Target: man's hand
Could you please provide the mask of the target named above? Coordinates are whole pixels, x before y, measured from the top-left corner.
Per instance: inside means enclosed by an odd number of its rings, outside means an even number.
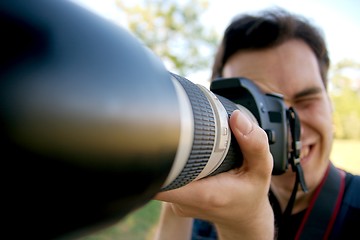
[[[268,198],[268,194],[273,163],[272,156],[270,152],[266,133],[246,116],[238,110],[235,110],[230,119],[230,126],[235,136],[243,154],[243,165],[239,168],[228,171],[217,175],[192,182],[178,189],[162,192],[156,195],[155,199],[171,203],[170,205],[173,212],[180,217],[189,217],[198,218],[210,221],[214,223],[221,239],[272,239],[274,236],[274,220],[273,213]]]

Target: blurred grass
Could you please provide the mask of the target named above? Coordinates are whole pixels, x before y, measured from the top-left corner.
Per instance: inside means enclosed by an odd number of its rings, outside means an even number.
[[[331,159],[334,164],[334,165],[351,173],[360,175],[360,140],[342,140],[336,139],[334,142],[332,151],[331,155]]]
[[[118,223],[108,228],[104,229],[100,231],[84,237],[79,238],[79,240],[143,240],[149,240],[153,238],[156,228],[156,224],[158,220],[160,212],[161,204],[159,201],[152,200],[143,207],[130,214]]]
[[[161,203],[157,201],[151,201],[140,209],[127,216],[127,217],[117,224],[94,234],[81,238],[81,240],[149,240],[153,238],[160,213],[160,207]],[[334,143],[331,158],[333,162],[336,166],[341,168],[354,174],[360,174],[360,140],[335,140]]]

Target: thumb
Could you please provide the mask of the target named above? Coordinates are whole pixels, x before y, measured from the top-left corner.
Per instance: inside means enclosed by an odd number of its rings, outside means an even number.
[[[268,139],[266,134],[264,130],[262,129],[254,122],[244,113],[236,109],[230,117],[230,126],[235,137],[239,145],[243,155],[244,160],[243,162],[243,166],[245,170],[254,174],[259,175],[270,178],[273,165],[273,159],[269,149]]]

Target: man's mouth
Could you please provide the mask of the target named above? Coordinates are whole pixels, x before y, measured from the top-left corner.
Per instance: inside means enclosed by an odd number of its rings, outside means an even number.
[[[309,160],[311,152],[314,146],[315,145],[306,145],[301,148],[300,159],[301,163],[303,164]]]

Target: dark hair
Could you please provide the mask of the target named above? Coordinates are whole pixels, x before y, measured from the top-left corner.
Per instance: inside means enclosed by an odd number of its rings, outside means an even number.
[[[303,41],[311,48],[315,55],[319,64],[321,77],[326,88],[327,86],[327,74],[330,62],[326,45],[321,32],[307,20],[302,17],[291,14],[282,9],[278,9],[272,10],[261,11],[259,15],[240,15],[234,19],[225,31],[224,36],[215,58],[212,75],[212,79],[222,76],[223,67],[229,58],[235,53],[241,50],[263,49],[276,46],[288,40],[294,39],[298,39]]]

